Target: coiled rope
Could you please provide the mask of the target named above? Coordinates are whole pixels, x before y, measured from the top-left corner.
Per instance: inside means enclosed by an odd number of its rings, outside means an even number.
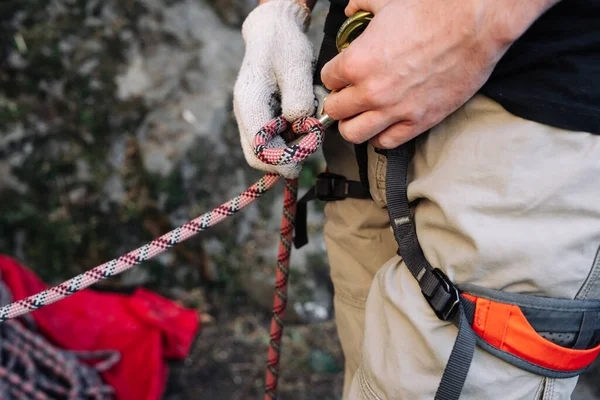
[[[17,317],[58,301],[107,278],[117,275],[158,255],[170,248],[221,222],[251,204],[268,191],[279,181],[280,175],[273,173],[267,173],[259,181],[231,200],[148,243],[128,253],[89,270],[67,281],[39,293],[4,306],[0,308],[0,322]],[[284,326],[282,321],[287,302],[287,285],[289,273],[289,262],[293,237],[293,223],[295,215],[298,183],[297,179],[285,179],[284,203],[276,272],[276,282],[269,345],[265,387],[265,400],[275,400],[278,380],[281,340]],[[308,117],[301,118],[291,124],[280,116],[272,120],[255,135],[254,152],[260,160],[271,165],[280,165],[303,161],[317,150],[323,141],[324,128],[316,118]],[[278,134],[289,140],[305,135],[298,143],[286,148],[271,148],[267,145]]]
[[[49,400],[59,398],[67,400],[111,400],[115,398],[114,389],[103,382],[100,374],[112,368],[120,359],[120,353],[110,350],[89,352],[81,351],[69,351],[58,348],[43,337],[36,329],[32,318],[24,318],[20,320],[12,320],[0,325],[0,397],[5,400]],[[6,285],[0,280],[0,304],[7,304],[12,298],[12,294]]]

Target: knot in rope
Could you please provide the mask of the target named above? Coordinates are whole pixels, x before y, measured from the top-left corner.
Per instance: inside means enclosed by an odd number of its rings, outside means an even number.
[[[315,152],[323,142],[324,128],[320,122],[314,117],[302,117],[290,124],[282,115],[273,119],[256,134],[254,142],[254,152],[258,159],[267,164],[272,165],[283,165],[302,161]],[[285,148],[277,147],[269,147],[269,145],[276,135],[281,135],[287,143],[296,139],[300,136],[305,135],[299,142]],[[291,124],[291,132],[288,131]]]

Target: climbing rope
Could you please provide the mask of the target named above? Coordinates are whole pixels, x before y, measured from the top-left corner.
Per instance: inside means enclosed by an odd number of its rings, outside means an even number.
[[[289,263],[291,251],[291,246],[293,238],[294,220],[296,210],[297,190],[297,180],[293,180],[285,179],[284,203],[276,270],[276,280],[272,316],[270,327],[270,338],[268,352],[268,357],[265,380],[265,400],[271,400],[276,398],[278,380],[280,367],[279,365],[281,350],[281,342],[284,327],[283,319],[287,303],[287,286],[289,274]]]
[[[272,400],[276,398],[278,380],[280,367],[281,341],[284,327],[283,318],[287,303],[287,286],[289,274],[289,263],[293,238],[294,222],[296,207],[298,183],[297,179],[285,179],[284,202],[276,271],[276,281],[270,330],[270,336],[265,383],[265,400]],[[301,118],[292,123],[292,133],[301,133],[306,134],[300,142],[285,149],[277,148],[268,148],[268,143],[277,135],[283,135],[286,140],[293,140],[293,136],[285,137],[288,130],[288,123],[281,115],[267,125],[256,135],[254,145],[255,153],[260,160],[270,165],[279,165],[302,161],[316,150],[322,143],[324,128],[316,118]]]
[[[280,177],[276,174],[268,173],[253,185],[238,196],[193,220],[130,252],[76,276],[67,281],[31,296],[9,304],[0,308],[0,323],[30,312],[63,299],[77,292],[105,279],[119,274],[133,267],[162,253],[171,247],[186,240],[195,235],[224,220],[253,202],[273,187]]]
[[[100,373],[109,370],[120,360],[120,354],[116,351],[75,352],[60,349],[48,341],[35,330],[35,324],[31,318],[23,318],[19,320],[12,320],[0,325],[0,397],[5,400],[47,400],[60,398],[67,400],[108,400],[116,398],[113,388],[103,382]],[[0,281],[0,304],[5,304],[11,300],[11,293],[7,286]],[[88,365],[91,360],[94,365]]]
[[[279,181],[280,176],[273,173],[267,173],[259,181],[231,200],[148,243],[139,248],[76,276],[65,282],[34,295],[6,305],[0,308],[0,323],[17,317],[58,301],[107,278],[117,275],[154,257],[172,247],[221,222],[251,204],[268,191]],[[265,400],[275,399],[279,373],[279,365],[281,342],[284,326],[282,321],[287,303],[287,284],[289,272],[289,262],[293,237],[293,223],[295,215],[298,179],[285,179],[284,203],[276,272],[276,283],[272,316],[265,387]],[[317,150],[323,141],[324,126],[316,119],[309,116],[290,123],[280,116],[271,121],[260,130],[255,138],[254,147],[255,153],[260,160],[271,165],[280,165],[302,161]],[[286,148],[269,148],[269,142],[277,135],[282,135],[287,142],[302,136],[300,141]]]

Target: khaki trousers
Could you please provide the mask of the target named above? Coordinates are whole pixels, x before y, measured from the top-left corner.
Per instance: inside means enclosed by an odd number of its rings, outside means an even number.
[[[600,298],[600,261],[597,256],[600,239],[600,137],[582,132],[570,132],[515,117],[487,97],[477,96],[418,140],[409,178],[408,196],[411,201],[420,199],[414,213],[418,237],[426,257],[433,267],[441,268],[456,284],[470,283],[494,289],[560,298]],[[338,331],[346,360],[344,399],[433,399],[457,334],[456,326],[438,320],[425,301],[416,282],[398,256],[385,207],[385,185],[386,159],[369,148],[368,169],[372,200],[349,199],[326,204],[325,236],[335,293],[334,301]],[[547,379],[521,370],[477,348],[461,399],[569,399],[577,379]],[[324,150],[330,171],[359,181],[353,146],[332,130],[326,136]]]

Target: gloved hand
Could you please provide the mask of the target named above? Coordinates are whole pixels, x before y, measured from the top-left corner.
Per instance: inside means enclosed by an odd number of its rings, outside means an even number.
[[[249,14],[242,27],[242,32],[246,45],[245,56],[234,89],[234,110],[240,132],[242,148],[247,161],[252,167],[266,171],[279,173],[287,178],[294,178],[299,175],[301,167],[299,163],[275,166],[268,165],[259,160],[254,153],[253,148],[254,137],[258,131],[281,111],[287,120],[291,122],[301,117],[311,115],[314,110],[314,97],[312,79],[313,61],[314,57],[311,43],[305,34],[310,18],[308,11],[293,0],[272,0],[259,6]],[[266,147],[287,147],[282,137],[278,136]]]

